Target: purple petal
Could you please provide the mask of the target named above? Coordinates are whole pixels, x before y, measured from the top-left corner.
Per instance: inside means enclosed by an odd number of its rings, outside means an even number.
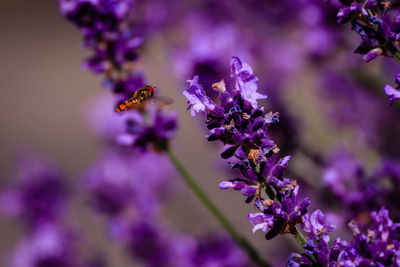
[[[237,57],[232,57],[231,62],[231,67],[232,75],[236,80],[236,90],[240,92],[241,96],[250,103],[253,108],[257,108],[257,99],[264,99],[268,96],[256,92],[258,88],[258,78],[254,74],[252,69],[247,63],[243,62]]]
[[[234,187],[234,184],[232,182],[228,181],[224,181],[219,184],[219,188],[222,190],[226,190]]]
[[[193,116],[197,115],[197,113],[201,112],[205,114],[208,112],[214,112],[219,113],[223,112],[222,108],[216,105],[206,94],[201,84],[198,83],[198,77],[197,75],[191,80],[187,80],[190,84],[189,89],[185,90],[183,94],[187,99],[189,105],[191,109],[191,115]]]
[[[363,59],[367,62],[369,62],[376,58],[382,54],[382,49],[380,48],[373,48],[375,49],[371,49],[366,55],[364,55]]]
[[[242,194],[245,196],[250,196],[255,194],[257,190],[257,186],[247,186],[241,190]]]
[[[385,93],[389,96],[389,101],[391,105],[395,100],[399,100],[400,98],[400,91],[396,89],[389,85],[386,85],[384,88]]]

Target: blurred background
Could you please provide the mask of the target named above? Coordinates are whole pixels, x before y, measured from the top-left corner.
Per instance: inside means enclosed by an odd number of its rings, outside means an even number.
[[[282,266],[289,254],[281,253],[298,249],[295,240],[288,236],[279,236],[275,242],[267,242],[261,232],[251,235],[251,226],[245,215],[253,210],[236,191],[219,191],[218,184],[235,174],[227,172],[227,164],[218,158],[222,147],[206,141],[203,118],[192,118],[186,108],[186,101],[182,94],[187,85],[185,81],[197,73],[206,88],[223,78],[229,79],[229,61],[231,56],[239,56],[251,65],[260,81],[260,90],[269,97],[261,102],[266,108],[281,113],[281,122],[270,130],[283,154],[292,155],[288,176],[299,179],[303,194],[311,197],[311,202],[335,211],[331,219],[346,217],[340,203],[320,202],[329,190],[322,178],[337,153],[351,154],[367,173],[373,173],[384,157],[398,162],[400,125],[396,121],[400,112],[399,105],[389,106],[382,89],[384,84],[392,81],[397,68],[390,60],[380,59],[368,64],[363,63],[360,55],[352,54],[360,39],[347,26],[336,24],[337,5],[308,1],[295,11],[289,2],[272,1],[267,5],[252,0],[246,5],[236,3],[224,14],[225,6],[207,0],[208,5],[196,0],[170,6],[168,1],[151,1],[155,6],[143,8],[157,21],[146,38],[146,43],[140,52],[140,64],[145,69],[148,82],[159,87],[160,94],[173,98],[174,102],[166,110],[178,112],[179,129],[171,144],[177,155],[213,200],[233,223],[258,249],[265,258]],[[90,53],[82,48],[81,33],[61,15],[57,2],[52,0],[32,1],[2,0],[1,5],[0,28],[1,44],[0,84],[2,95],[0,99],[1,140],[1,186],[5,188],[14,182],[18,172],[18,158],[25,154],[36,153],[50,159],[58,166],[70,185],[79,191],[81,177],[107,146],[102,136],[92,131],[95,127],[91,121],[103,104],[109,92],[101,87],[102,79],[81,67],[83,59]],[[83,249],[90,254],[105,252],[109,266],[136,266],[120,246],[107,239],[105,220],[89,209],[85,196],[79,195],[72,200],[70,215],[71,223],[85,233]],[[169,223],[178,231],[196,235],[206,232],[223,231],[212,217],[175,176],[176,189],[162,213]],[[0,261],[5,263],[23,232],[23,227],[14,220],[2,217],[0,221]]]

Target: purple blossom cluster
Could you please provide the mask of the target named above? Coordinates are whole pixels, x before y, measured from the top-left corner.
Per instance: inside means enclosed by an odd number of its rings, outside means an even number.
[[[358,223],[368,224],[368,216],[365,215],[384,206],[390,210],[393,218],[399,220],[400,212],[395,200],[397,194],[396,190],[400,185],[400,168],[398,162],[387,158],[382,159],[381,163],[368,175],[366,168],[346,151],[339,151],[330,159],[328,167],[324,170],[322,178],[323,185],[330,190],[328,192],[324,192],[325,196],[325,201],[333,205],[338,205],[340,209],[345,215],[345,220],[357,219]]]
[[[383,56],[393,57],[396,61],[400,63],[400,53],[398,43],[400,39],[400,16],[398,13],[398,6],[388,1],[366,0],[368,1],[340,1],[346,6],[340,9],[337,15],[338,22],[342,24],[350,22],[354,31],[361,37],[362,41],[354,52],[364,55],[363,58],[367,63],[382,55]],[[400,99],[400,94],[398,90],[387,84],[384,88],[385,93],[389,96],[390,103],[397,99]],[[396,75],[396,84],[398,82]]]
[[[117,143],[124,146],[140,148],[144,150],[149,147],[159,151],[166,150],[168,147],[169,140],[174,137],[177,127],[177,113],[168,113],[161,109],[149,106],[145,117],[143,114],[135,113],[129,114],[125,120],[126,126],[126,132],[117,136]]]
[[[210,141],[218,140],[229,147],[220,155],[224,158],[232,158],[231,168],[239,169],[243,177],[221,182],[219,188],[239,190],[247,197],[246,202],[256,201],[254,205],[260,212],[248,214],[248,219],[253,225],[253,233],[260,229],[266,233],[266,239],[271,239],[280,234],[290,233],[299,241],[305,251],[302,255],[293,252],[289,259],[287,266],[398,266],[400,253],[397,228],[400,224],[394,224],[388,216],[388,212],[383,206],[379,212],[371,212],[372,223],[366,234],[361,233],[354,220],[351,224],[354,236],[354,242],[348,242],[338,238],[329,245],[330,237],[328,233],[335,230],[335,226],[327,222],[326,216],[319,210],[310,213],[306,212],[310,202],[308,198],[299,200],[299,186],[296,181],[283,177],[283,171],[287,166],[290,156],[275,161],[275,155],[279,150],[275,144],[267,135],[269,124],[277,121],[277,114],[269,113],[265,115],[263,108],[258,108],[257,99],[266,97],[256,92],[258,79],[249,65],[234,56],[231,61],[231,75],[235,81],[235,88],[230,92],[226,89],[223,81],[213,84],[213,89],[220,93],[220,105],[211,100],[206,94],[196,77],[190,81],[189,89],[184,92],[193,116],[200,112],[207,115],[206,125],[210,133],[206,138]],[[349,201],[348,206],[368,210],[373,209],[381,204],[375,201],[380,194],[394,191],[375,188],[378,184],[370,180],[352,178],[348,180],[357,183],[363,183],[365,187],[355,187],[360,190],[349,194],[349,187],[339,180],[345,175],[363,175],[361,169],[351,164],[346,168],[341,164],[340,174],[334,169],[328,169],[324,176],[326,181],[343,201]],[[398,174],[396,167],[386,164],[376,172],[376,176],[372,179],[381,180],[389,174],[396,181]],[[305,240],[297,225],[307,234]],[[269,199],[263,198],[263,191]]]
[[[345,42],[335,21],[335,13],[337,6],[335,1],[328,3],[321,1],[307,0],[294,7],[291,1],[279,1],[268,2],[255,0],[249,3],[233,0],[228,3],[224,1],[204,1],[195,8],[191,6],[186,7],[186,11],[175,18],[181,22],[170,26],[180,37],[177,42],[171,37],[172,45],[166,44],[172,47],[169,59],[182,83],[189,77],[198,76],[204,89],[209,97],[214,100],[218,97],[218,93],[210,87],[214,82],[224,78],[226,85],[230,88],[229,72],[224,66],[232,55],[237,55],[258,68],[258,74],[269,78],[260,81],[259,92],[269,95],[268,107],[272,110],[279,110],[281,127],[270,126],[270,132],[274,139],[281,141],[280,149],[285,153],[290,153],[297,148],[299,140],[296,132],[299,127],[294,121],[294,117],[285,101],[289,88],[288,84],[303,70],[335,60],[334,56]],[[341,62],[334,65],[347,66]],[[283,15],[286,19],[280,19]]]
[[[17,173],[13,184],[3,189],[0,200],[1,210],[3,214],[9,217],[19,219],[23,222],[28,229],[34,229],[42,224],[55,222],[59,221],[65,210],[69,194],[69,189],[58,169],[54,165],[53,163],[46,159],[41,159],[33,155],[27,155],[20,159]]]
[[[84,176],[84,180],[83,184],[90,196],[90,203],[99,213],[113,218],[117,218],[125,213],[132,213],[126,211],[131,209],[137,214],[148,214],[152,216],[158,214],[158,210],[161,203],[173,186],[173,182],[168,179],[172,172],[172,167],[165,156],[152,152],[130,154],[111,150],[107,152],[92,166],[87,171]],[[154,162],[156,162],[163,168],[153,168]]]
[[[60,0],[59,3],[61,12],[68,20],[79,28],[82,34],[84,41],[84,47],[91,50],[93,54],[85,60],[85,67],[96,73],[105,73],[107,78],[107,82],[112,84],[111,86],[114,91],[119,92],[133,93],[125,85],[124,81],[131,81],[126,84],[131,84],[135,77],[121,77],[127,74],[130,75],[129,66],[138,58],[137,50],[142,43],[142,39],[137,33],[133,32],[135,29],[129,22],[129,18],[133,15],[132,10],[135,1],[130,0],[118,1],[102,0],[98,1],[86,0]],[[140,84],[140,79],[134,82]]]
[[[84,266],[81,259],[79,257],[77,249],[76,238],[71,230],[60,225],[49,223],[39,225],[33,232],[32,232],[24,237],[24,239],[20,241],[15,250],[10,261],[10,266],[19,267],[59,266],[71,267],[74,266]]]
[[[242,267],[251,266],[247,258],[239,248],[235,244],[232,240],[224,236],[216,235],[203,237],[198,239],[185,235],[181,233],[177,233],[167,227],[160,226],[159,224],[153,224],[146,222],[134,224],[127,234],[132,237],[128,245],[128,250],[146,266],[225,266],[229,267],[238,266]]]
[[[353,79],[346,74],[340,74],[332,70],[322,72],[318,79],[319,84],[318,95],[320,98],[319,104],[321,108],[326,114],[334,125],[336,129],[352,129],[355,133],[360,141],[366,142],[371,146],[378,148],[391,147],[397,149],[395,140],[381,135],[385,132],[392,132],[394,136],[398,135],[400,129],[392,124],[396,119],[397,114],[392,108],[376,97],[377,95],[372,89],[353,78]]]
[[[146,85],[146,80],[144,72],[139,65],[138,58],[138,49],[142,46],[145,32],[143,30],[145,22],[137,18],[139,15],[138,11],[142,8],[137,1],[129,0],[116,1],[110,0],[59,0],[60,11],[68,20],[79,28],[83,37],[84,47],[93,53],[86,59],[84,66],[96,73],[104,75],[103,86],[110,89],[116,97],[114,104],[118,104],[132,97],[134,92]],[[131,111],[133,117],[125,119],[125,131],[117,137],[117,142],[122,145],[137,147],[142,149],[153,148],[159,150],[166,149],[169,139],[174,136],[177,127],[176,116],[172,114],[168,114],[159,107],[155,108],[147,105],[143,109]]]
[[[394,223],[389,217],[388,210],[383,207],[377,212],[371,212],[372,223],[366,231],[361,231],[354,220],[348,225],[352,228],[354,241],[348,242],[339,238],[335,240],[329,245],[329,237],[326,233],[334,230],[332,226],[327,224],[325,215],[319,210],[315,211],[311,216],[304,217],[304,224],[303,229],[309,233],[307,244],[304,246],[306,253],[302,254],[292,253],[288,261],[287,266],[315,266],[313,261],[316,260],[319,265],[326,266],[398,266],[400,263],[400,245],[398,238],[400,223]]]
[[[248,215],[248,219],[254,226],[253,232],[260,228],[267,233],[265,238],[270,239],[279,234],[291,233],[296,234],[295,225],[302,221],[302,216],[306,213],[309,202],[308,198],[300,200],[298,194],[299,188],[296,181],[283,177],[283,171],[286,167],[290,158],[289,156],[276,161],[274,156],[279,150],[275,143],[268,136],[268,126],[278,121],[278,113],[265,113],[263,108],[258,108],[257,100],[267,97],[257,92],[258,79],[249,65],[236,57],[231,58],[231,75],[234,79],[235,88],[229,92],[223,81],[214,84],[212,88],[220,93],[220,106],[212,101],[205,93],[196,76],[190,82],[189,88],[183,94],[187,97],[192,116],[200,112],[207,115],[206,125],[209,130],[208,141],[220,140],[224,145],[230,145],[221,154],[222,158],[231,159],[230,165],[232,169],[238,169],[243,177],[221,182],[219,186],[222,190],[229,189],[239,190],[247,197],[246,202],[256,201],[254,206],[262,212]],[[270,199],[264,199],[261,193],[265,191]]]
[[[87,261],[83,255],[78,250],[79,243],[78,236],[78,231],[66,220],[69,207],[68,202],[71,196],[71,191],[57,168],[48,160],[32,155],[22,158],[14,184],[3,190],[0,196],[1,211],[4,216],[22,221],[25,227],[24,229],[25,233],[23,238],[19,240],[14,250],[3,263],[13,267],[35,267],[46,266],[81,267],[98,266],[92,264],[91,259]]]

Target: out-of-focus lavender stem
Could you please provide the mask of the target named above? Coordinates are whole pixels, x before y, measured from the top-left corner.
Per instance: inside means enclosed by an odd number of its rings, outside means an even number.
[[[267,267],[272,265],[264,260],[258,253],[254,247],[241,235],[223,214],[208,197],[206,194],[195,181],[190,174],[175,155],[171,150],[167,149],[166,151],[168,156],[175,167],[181,175],[190,189],[192,190],[197,197],[203,204],[213,215],[218,221],[222,226],[231,236],[242,248],[248,255],[251,260],[259,266]]]

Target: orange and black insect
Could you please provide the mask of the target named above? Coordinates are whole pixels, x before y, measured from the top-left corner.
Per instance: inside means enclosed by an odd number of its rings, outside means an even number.
[[[140,106],[144,103],[152,99],[163,102],[165,104],[169,104],[173,101],[168,98],[164,97],[154,96],[156,87],[152,85],[148,85],[144,87],[137,90],[132,97],[119,104],[115,110],[115,111],[121,115],[125,114],[128,111],[134,108],[136,108]]]

